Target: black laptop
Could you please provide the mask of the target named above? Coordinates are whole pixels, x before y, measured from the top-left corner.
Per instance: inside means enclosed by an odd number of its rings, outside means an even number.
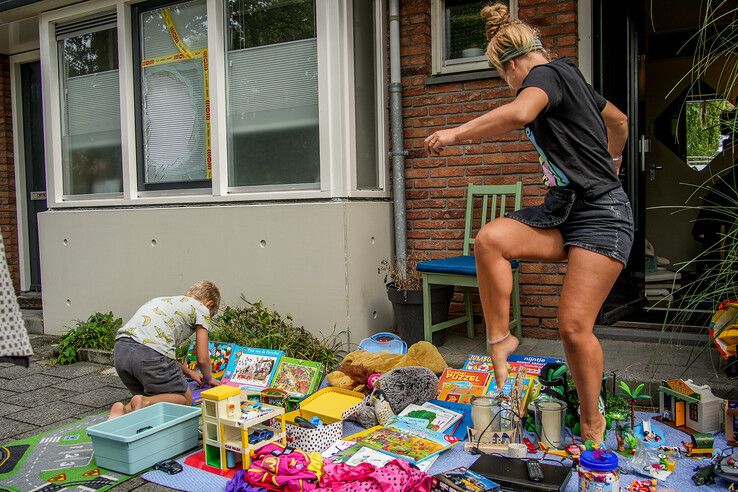
[[[544,477],[542,481],[536,482],[529,480],[526,464],[524,460],[493,455],[482,454],[479,458],[470,468],[472,470],[483,475],[500,484],[501,491],[531,491],[558,492],[563,491],[572,473],[572,468],[568,466],[563,466],[540,463]]]

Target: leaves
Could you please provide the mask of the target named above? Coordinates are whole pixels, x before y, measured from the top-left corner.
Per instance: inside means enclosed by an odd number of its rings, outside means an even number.
[[[242,296],[245,307],[226,307],[221,314],[213,320],[213,329],[210,335],[210,340],[233,343],[243,346],[283,350],[287,356],[322,363],[328,372],[337,365],[345,351],[345,344],[341,341],[346,332],[333,333],[320,340],[301,326],[296,326],[291,316],[284,316],[268,308],[260,301],[252,303]]]
[[[632,393],[633,398],[637,398],[640,393],[643,389],[645,385],[642,383],[638,385]]]
[[[112,312],[104,313],[99,312],[90,316],[85,322],[77,321],[76,326],[66,333],[59,341],[59,353],[53,363],[62,365],[74,363],[77,359],[77,350],[83,348],[109,350],[113,348],[117,331],[122,325],[122,318],[115,318]]]
[[[625,395],[626,395],[630,398],[634,398],[630,388],[628,384],[621,380],[619,383],[619,386]]]

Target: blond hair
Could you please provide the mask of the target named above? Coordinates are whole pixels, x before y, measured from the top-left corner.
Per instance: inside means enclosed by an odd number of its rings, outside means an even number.
[[[206,280],[202,280],[195,283],[190,287],[189,287],[185,293],[186,296],[194,298],[202,302],[208,301],[209,300],[213,302],[213,306],[210,308],[211,314],[217,313],[220,304],[221,296],[218,287],[212,282]]]
[[[480,15],[484,19],[486,36],[489,40],[486,53],[489,61],[499,72],[504,71],[504,64],[511,59],[533,51],[541,50],[548,59],[548,53],[542,48],[537,31],[525,22],[510,17],[508,6],[503,3],[499,2],[486,6],[481,10]]]

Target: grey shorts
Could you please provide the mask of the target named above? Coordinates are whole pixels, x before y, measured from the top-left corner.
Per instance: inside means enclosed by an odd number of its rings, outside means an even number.
[[[178,363],[154,350],[128,337],[123,337],[116,341],[113,352],[114,366],[121,380],[133,395],[141,394],[147,396],[170,393],[183,394],[187,391],[188,385]]]
[[[525,208],[506,214],[506,216],[533,227],[542,228],[558,228],[562,235],[566,249],[572,246],[580,247],[614,259],[626,265],[633,242],[634,230],[632,210],[627,196],[621,186],[594,198],[580,197],[572,189],[553,187],[546,194],[543,205]]]

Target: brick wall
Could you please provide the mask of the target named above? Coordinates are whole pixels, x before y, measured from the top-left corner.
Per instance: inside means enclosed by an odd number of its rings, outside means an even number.
[[[425,85],[431,73],[431,29],[430,0],[402,0],[401,5],[401,44],[405,146],[409,152],[406,161],[406,188],[409,250],[438,257],[460,254],[462,249],[465,188],[468,183],[487,184],[513,183],[522,178],[524,185],[524,205],[539,204],[545,191],[537,154],[522,132],[514,132],[487,142],[447,148],[441,157],[427,157],[422,147],[424,138],[437,129],[458,125],[511,100],[514,94],[500,78],[433,85]],[[555,337],[558,296],[565,271],[565,263],[522,263],[521,278],[523,329],[527,336]],[[543,45],[556,56],[577,56],[577,4],[572,1],[542,0],[519,0],[519,16],[540,29]],[[481,307],[476,302],[475,313],[481,313]]]
[[[6,254],[6,258],[15,289],[19,291],[20,287],[16,207],[12,116],[10,86],[10,67],[8,55],[0,55],[0,230],[3,238]]]

